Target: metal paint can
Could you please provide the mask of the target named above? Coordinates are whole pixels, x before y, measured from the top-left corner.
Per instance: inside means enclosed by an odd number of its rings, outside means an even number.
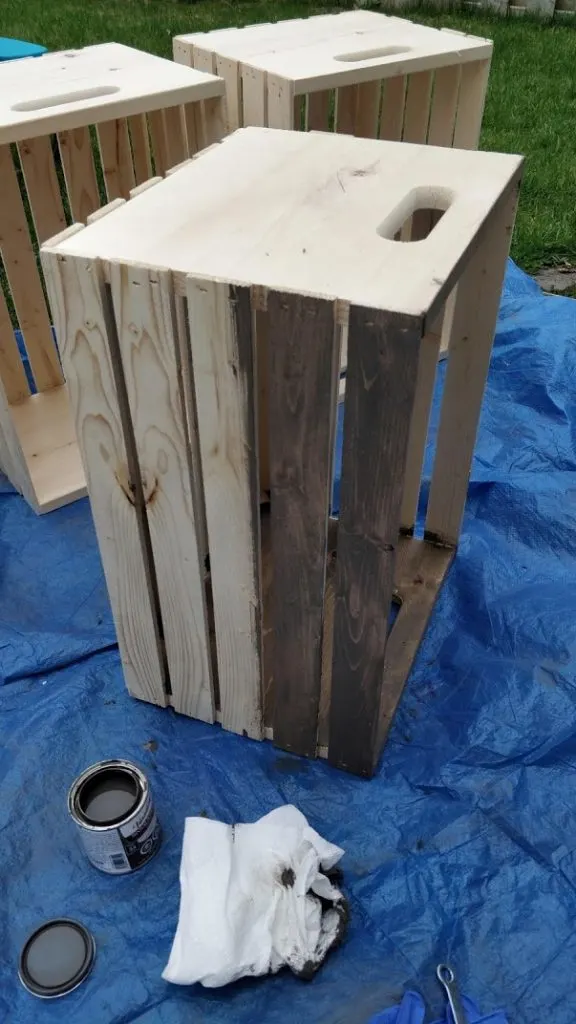
[[[101,871],[116,875],[130,873],[147,863],[157,852],[161,844],[161,828],[158,822],[146,777],[140,769],[130,762],[122,760],[110,760],[97,763],[87,769],[75,780],[68,794],[68,810],[78,829],[83,847],[90,862]]]

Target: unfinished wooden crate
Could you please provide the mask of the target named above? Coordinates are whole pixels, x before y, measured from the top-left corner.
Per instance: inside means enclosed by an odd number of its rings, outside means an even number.
[[[38,260],[38,245],[73,221],[84,221],[107,201],[128,196],[135,187],[222,136],[224,82],[214,77],[118,44],[104,44],[0,65],[0,467],[37,512],[46,512],[86,494],[85,478]]]
[[[291,129],[330,130],[365,137],[469,149],[477,148],[492,52],[492,41],[445,29],[440,30],[374,12],[357,10],[337,14],[179,36],[172,41],[175,61],[220,75],[226,82],[229,129],[252,125]]]
[[[252,128],[241,130],[90,226],[76,229],[45,246],[43,257],[129,689],[134,695],[178,710],[302,755],[326,754],[333,764],[368,777],[372,773],[434,603],[458,543],[474,445],[515,210],[522,159],[518,157],[401,145],[334,134],[308,134]],[[442,323],[451,344],[424,527],[415,527]],[[330,517],[339,357],[346,324],[349,332],[339,519]],[[424,208],[440,215],[425,240],[399,241],[405,220]],[[262,502],[262,477],[270,475],[270,500]],[[390,632],[387,625],[393,603],[400,607]]]

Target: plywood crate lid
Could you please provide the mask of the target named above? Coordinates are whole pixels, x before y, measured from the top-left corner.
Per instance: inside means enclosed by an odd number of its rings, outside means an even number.
[[[39,135],[69,129],[116,118],[222,95],[224,86],[219,78],[118,43],[106,43],[80,49],[47,54],[37,58],[0,64],[0,144],[13,142]]]
[[[419,25],[406,20],[367,11],[354,11],[333,15],[326,15],[265,25],[178,36],[174,44],[190,45],[251,66],[294,82],[298,93],[344,85],[349,81],[370,80],[489,58],[492,51],[492,41],[448,30]]]
[[[182,281],[188,275],[315,295],[416,316],[426,314],[454,272],[500,195],[519,179],[522,157],[393,143],[320,133],[294,133],[262,128],[244,128],[115,211],[54,247],[53,251],[172,270]],[[449,207],[428,238],[417,242],[393,241],[396,232],[414,210]]]

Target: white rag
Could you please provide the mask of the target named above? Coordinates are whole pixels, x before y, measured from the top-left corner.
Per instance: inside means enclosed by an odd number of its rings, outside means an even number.
[[[219,987],[247,975],[255,976],[278,971],[285,963],[298,974],[309,975],[321,964],[330,948],[340,939],[347,917],[345,898],[321,870],[330,871],[345,851],[325,840],[309,826],[305,817],[296,807],[289,805],[278,808],[252,824],[228,825],[201,817],[186,818],[180,874],[181,898],[177,930],[163,978],[171,983],[188,985],[198,982],[207,987]]]

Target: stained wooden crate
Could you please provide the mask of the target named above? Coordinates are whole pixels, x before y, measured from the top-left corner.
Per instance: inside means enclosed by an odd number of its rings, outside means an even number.
[[[305,755],[326,754],[332,763],[365,776],[372,773],[427,622],[458,543],[479,416],[515,211],[522,158],[357,139],[339,134],[309,134],[251,128],[239,131],[96,223],[49,243],[43,256],[129,688],[133,694],[257,739],[269,736],[283,749]],[[451,341],[424,526],[416,518],[441,333]],[[339,519],[330,515],[340,351],[347,330],[349,358],[345,397]],[[401,226],[422,208],[437,211],[427,238],[402,242]],[[270,492],[262,502],[262,480],[270,478]],[[400,610],[388,629],[392,605]]]
[[[85,478],[37,255],[38,245],[73,221],[84,221],[107,201],[128,196],[133,188],[222,136],[224,84],[218,79],[118,44],[104,44],[0,65],[0,466],[37,512],[47,512],[86,493]]]

